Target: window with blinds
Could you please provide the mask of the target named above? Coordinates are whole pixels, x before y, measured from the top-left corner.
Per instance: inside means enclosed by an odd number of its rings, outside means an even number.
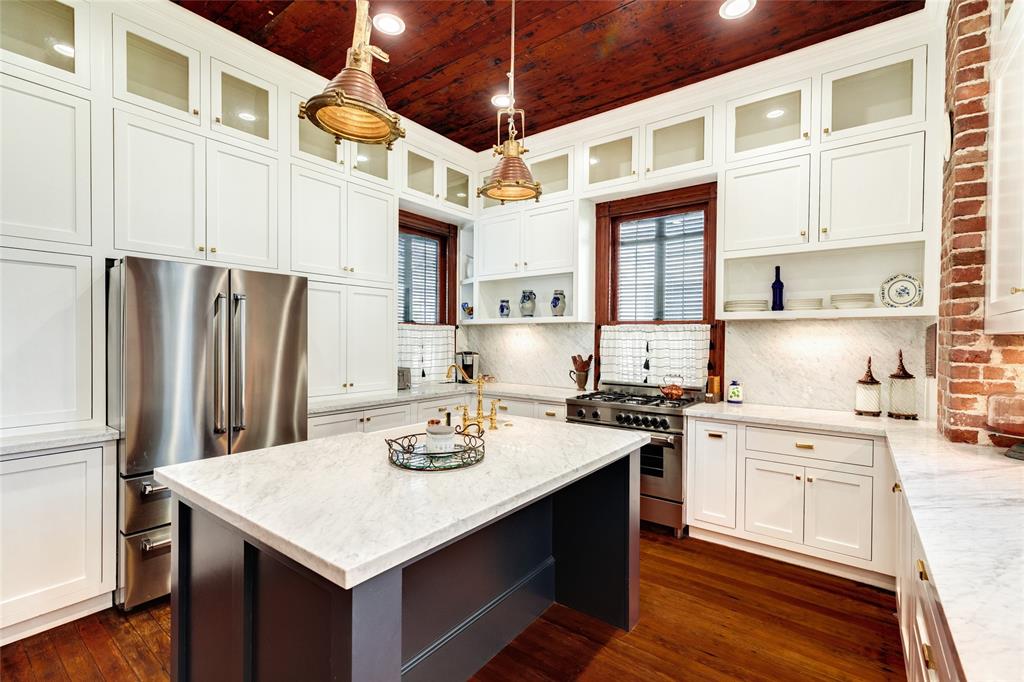
[[[414,234],[400,233],[398,243],[397,270],[398,275],[397,288],[397,313],[399,322],[411,322],[423,324],[437,324],[439,320],[439,266],[440,244],[438,240]]]
[[[618,304],[617,319],[621,321],[686,320],[703,320],[704,280],[704,210],[699,210],[651,218],[622,222],[619,226],[618,261]]]

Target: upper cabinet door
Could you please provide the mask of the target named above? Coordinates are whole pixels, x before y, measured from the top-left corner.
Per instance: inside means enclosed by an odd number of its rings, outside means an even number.
[[[403,191],[415,197],[433,202],[440,198],[440,189],[437,185],[437,159],[432,155],[407,144],[403,146],[405,157]]]
[[[0,137],[3,141],[3,152],[0,156],[0,234],[78,244],[89,244],[91,239],[90,102],[85,100],[6,75],[0,83]]]
[[[296,271],[340,276],[347,273],[347,243],[345,229],[347,218],[347,196],[346,183],[340,178],[297,166],[291,166],[291,267]]]
[[[639,129],[633,129],[597,139],[584,145],[584,157],[586,184],[586,189],[595,189],[635,182],[638,178],[637,169],[638,165]]]
[[[200,53],[194,49],[115,15],[113,19],[113,93],[116,98],[198,125],[200,124]]]
[[[573,148],[568,148],[541,155],[535,155],[530,158],[530,169],[534,179],[541,184],[541,202],[572,194],[573,186]]]
[[[827,73],[822,76],[822,140],[827,141],[923,121],[925,117],[926,46],[920,47]]]
[[[820,167],[820,209],[819,242],[919,232],[923,229],[924,155],[924,132],[822,151]]]
[[[356,287],[347,287],[347,362],[348,392],[358,392],[394,390],[396,385],[394,336],[396,328],[393,292],[387,289]]]
[[[575,230],[573,220],[573,202],[564,202],[547,206],[536,207],[525,211],[522,220],[522,271],[528,273],[537,273],[545,271],[564,271],[571,270],[575,262],[576,250]]]
[[[803,155],[794,158],[727,170],[725,174],[724,223],[724,239],[726,251],[796,245],[807,242],[809,214],[809,156]]]
[[[810,78],[730,101],[727,105],[727,160],[732,161],[807,146],[810,141],[811,83]]]
[[[0,58],[7,62],[86,88],[90,86],[89,61],[89,4],[80,0],[3,0],[0,4]]]
[[[277,149],[277,90],[276,85],[215,59],[211,59],[211,81],[212,93],[211,104],[213,108],[212,125],[213,130],[247,141]]]
[[[291,155],[299,159],[321,165],[332,171],[342,171],[345,163],[345,144],[339,144],[334,136],[318,128],[307,118],[300,118],[297,114],[299,106],[305,100],[294,93],[291,96],[291,106],[289,119],[291,123]]]
[[[207,203],[207,225],[208,259],[214,261],[271,268],[277,267],[277,238],[278,206],[277,159],[210,140],[207,144],[207,174],[208,180]]]
[[[645,162],[644,179],[651,179],[708,166],[712,163],[711,147],[712,135],[712,106],[703,109],[649,124],[645,128]]]
[[[390,283],[394,278],[395,256],[395,234],[397,230],[397,211],[391,194],[350,183],[348,187],[347,226],[347,274],[354,278]]]
[[[747,458],[746,464],[745,493],[744,497],[745,519],[744,529],[749,532],[802,544],[804,535],[804,467]]]
[[[350,151],[348,156],[350,160],[349,165],[352,176],[391,188],[394,183],[394,174],[393,169],[396,162],[398,152],[391,150],[389,151],[385,145],[350,142],[348,146]]]
[[[308,390],[310,396],[336,395],[347,391],[346,345],[346,322],[347,288],[341,285],[310,280],[308,284]]]
[[[205,258],[206,244],[205,215],[205,139],[201,136],[120,111],[114,110],[114,214],[115,248],[161,255],[197,258]]]
[[[476,277],[482,277],[512,274],[520,271],[520,254],[521,220],[519,213],[501,213],[480,221],[475,225],[476,263]]]
[[[470,182],[470,173],[452,164],[446,162],[442,164],[444,185],[443,203],[447,207],[465,213],[471,213]]]
[[[872,555],[872,477],[811,468],[806,468],[804,544],[822,549],[869,560]]]

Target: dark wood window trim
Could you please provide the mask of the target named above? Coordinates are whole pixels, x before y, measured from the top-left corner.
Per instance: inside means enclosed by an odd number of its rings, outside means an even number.
[[[456,303],[458,285],[457,276],[458,230],[457,226],[399,209],[399,233],[413,234],[438,240],[440,242],[438,271],[439,313],[438,324],[453,325],[457,324]]]
[[[684,188],[602,203],[596,206],[595,325],[595,356],[594,387],[597,387],[600,376],[600,339],[602,326],[621,323],[617,320],[618,229],[622,222],[697,209],[703,209],[705,213],[705,243],[703,320],[622,321],[629,324],[672,324],[684,322],[711,324],[712,328],[710,374],[724,377],[725,361],[724,345],[725,323],[717,320],[715,315],[716,247],[717,222],[716,217],[717,191],[716,183],[709,183]]]

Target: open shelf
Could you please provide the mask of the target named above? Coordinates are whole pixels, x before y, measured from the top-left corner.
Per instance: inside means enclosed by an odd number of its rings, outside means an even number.
[[[517,317],[462,320],[461,320],[458,325],[471,326],[497,325],[532,324],[547,324],[574,323],[581,322],[574,316],[567,316],[557,317],[553,316],[537,317]]]
[[[723,312],[718,314],[717,318],[724,321],[735,320],[785,320],[808,319],[840,319],[918,317],[931,317],[936,314],[920,306],[900,308],[877,307],[860,309],[846,309],[824,308],[817,310],[798,310],[739,312]]]

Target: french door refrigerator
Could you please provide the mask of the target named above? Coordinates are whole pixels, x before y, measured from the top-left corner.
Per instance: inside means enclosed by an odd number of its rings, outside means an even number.
[[[299,277],[133,257],[112,261],[108,270],[108,425],[119,430],[118,545],[118,604],[125,610],[170,592],[170,492],[152,478],[155,467],[305,440],[307,435],[307,279]]]

